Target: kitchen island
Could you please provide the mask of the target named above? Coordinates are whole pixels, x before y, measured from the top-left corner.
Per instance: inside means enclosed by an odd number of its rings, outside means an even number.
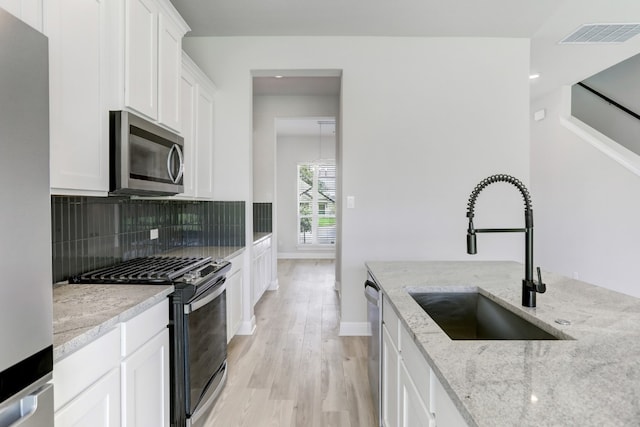
[[[640,299],[543,271],[542,277],[548,292],[538,295],[537,309],[521,307],[521,284],[524,266],[515,262],[475,262],[435,261],[430,262],[367,262],[369,272],[381,287],[383,295],[466,423],[470,426],[632,426],[640,423]],[[451,340],[408,294],[406,289],[450,290],[476,290],[550,333],[566,339],[523,341]],[[570,325],[560,325],[556,320],[568,320]],[[421,378],[412,378],[417,384]]]

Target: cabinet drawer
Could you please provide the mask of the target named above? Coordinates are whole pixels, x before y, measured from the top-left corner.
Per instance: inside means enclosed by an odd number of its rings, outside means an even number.
[[[168,298],[126,322],[122,323],[122,357],[128,356],[161,331],[167,327],[169,318],[169,313]]]
[[[382,301],[383,301],[382,313],[383,319],[383,324],[385,324],[392,341],[397,349],[401,351],[401,347],[399,335],[399,320],[394,310],[383,295]]]
[[[414,341],[412,336],[405,327],[401,327],[402,356],[403,361],[411,375],[417,391],[422,401],[429,411],[433,414],[434,410],[430,405],[431,397],[430,389],[431,377],[431,370],[423,356]]]
[[[120,328],[116,327],[104,335],[72,354],[56,363],[53,370],[53,380],[55,389],[54,398],[54,411],[59,409],[112,369],[118,367],[120,363]]]

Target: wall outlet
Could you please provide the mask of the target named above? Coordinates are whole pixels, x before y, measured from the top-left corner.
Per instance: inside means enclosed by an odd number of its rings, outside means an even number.
[[[153,240],[158,239],[159,237],[159,233],[158,229],[151,229],[150,232],[150,239]]]

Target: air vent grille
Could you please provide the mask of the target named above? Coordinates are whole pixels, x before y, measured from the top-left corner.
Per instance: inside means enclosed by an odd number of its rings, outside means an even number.
[[[559,42],[559,44],[596,44],[621,43],[626,41],[640,33],[640,23],[627,23],[625,24],[585,24]]]

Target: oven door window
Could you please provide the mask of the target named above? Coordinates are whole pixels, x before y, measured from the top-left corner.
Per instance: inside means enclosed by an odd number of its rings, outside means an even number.
[[[187,371],[185,373],[187,381],[186,385],[187,397],[187,408],[189,415],[193,414],[201,399],[205,394],[212,378],[226,359],[227,353],[226,318],[226,290],[211,302],[186,315],[185,324],[188,340],[186,344],[186,358],[189,362]]]

